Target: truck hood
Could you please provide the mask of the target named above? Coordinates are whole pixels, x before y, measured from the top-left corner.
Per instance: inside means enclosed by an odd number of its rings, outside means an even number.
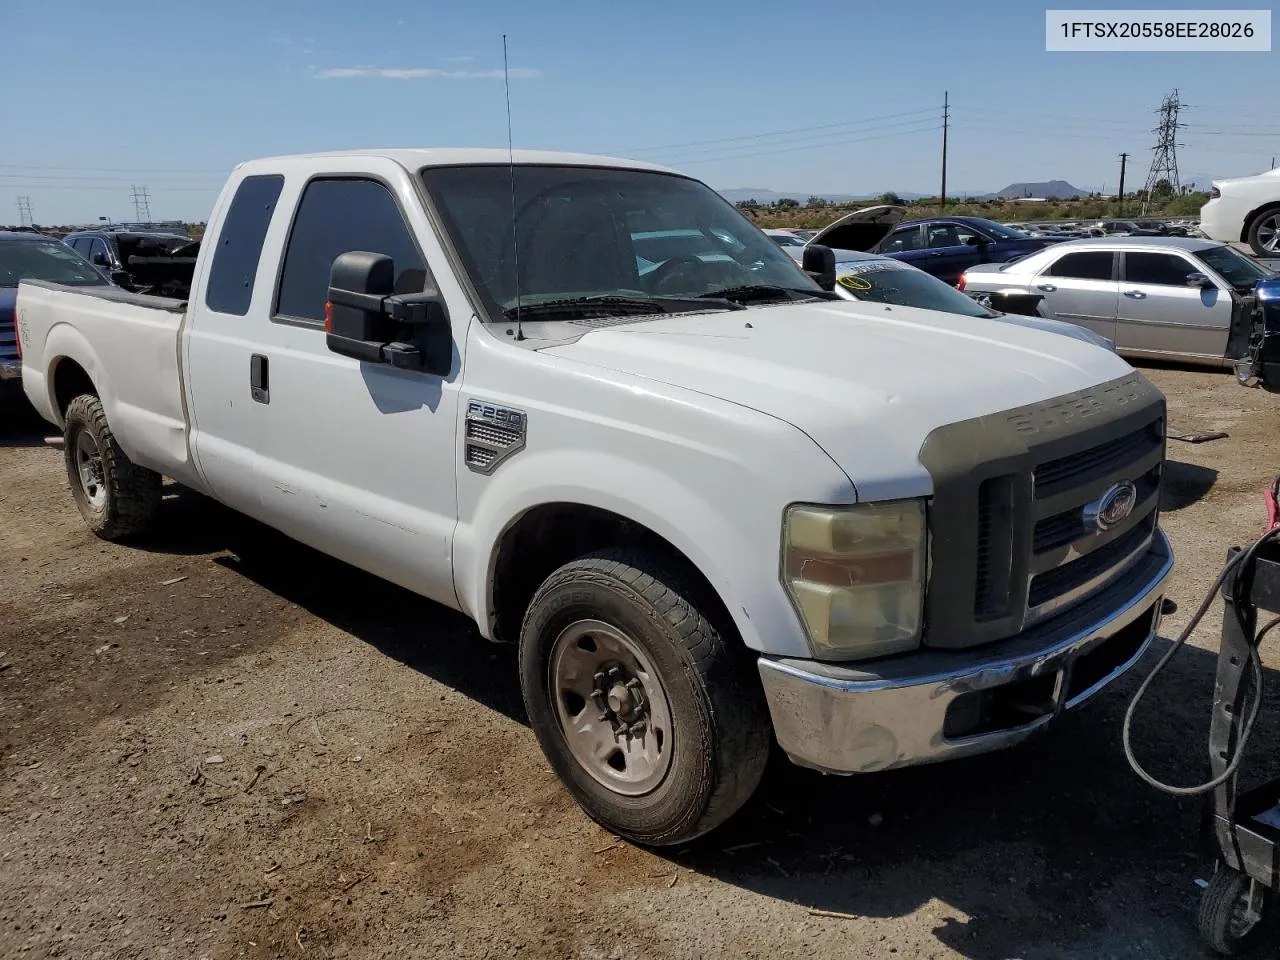
[[[544,353],[623,372],[720,398],[789,422],[810,436],[849,475],[863,500],[931,494],[931,483],[917,456],[924,439],[936,427],[1060,396],[1123,376],[1133,368],[1108,350],[1080,340],[1018,324],[897,306],[851,302],[826,302],[756,308],[720,314],[678,316],[593,330],[573,342],[543,348]]]

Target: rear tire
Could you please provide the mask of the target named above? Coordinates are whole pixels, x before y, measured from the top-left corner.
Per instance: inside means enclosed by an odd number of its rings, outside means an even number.
[[[120,540],[142,533],[152,524],[160,503],[162,478],[158,473],[132,463],[115,441],[100,400],[94,395],[84,394],[73,399],[66,410],[64,433],[64,457],[73,499],[87,525],[100,538],[110,541]]]
[[[719,826],[746,802],[762,778],[772,737],[761,685],[730,627],[717,627],[711,605],[700,601],[699,591],[651,552],[616,549],[593,554],[559,567],[537,590],[525,615],[519,646],[522,692],[532,727],[552,768],[585,811],[609,831],[642,844],[658,846],[685,843]]]
[[[1260,212],[1250,221],[1246,234],[1250,246],[1257,257],[1280,257],[1280,207],[1271,207]]]

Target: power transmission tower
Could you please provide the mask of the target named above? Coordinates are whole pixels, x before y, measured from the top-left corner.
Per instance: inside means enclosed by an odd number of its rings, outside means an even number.
[[[34,224],[30,196],[17,196],[17,204],[21,226],[33,226]]]
[[[1176,150],[1179,145],[1177,141],[1177,131],[1186,125],[1178,122],[1179,111],[1182,106],[1176,89],[1164,98],[1158,111],[1159,123],[1153,131],[1157,137],[1157,142],[1153,149],[1153,158],[1144,189],[1146,203],[1150,204],[1156,184],[1166,181],[1174,196],[1181,192],[1177,165]]]
[[[141,187],[135,186],[132,187],[132,199],[135,210],[135,219],[140,223],[150,223],[151,219],[151,213],[149,207],[149,198],[148,189],[145,185]]]

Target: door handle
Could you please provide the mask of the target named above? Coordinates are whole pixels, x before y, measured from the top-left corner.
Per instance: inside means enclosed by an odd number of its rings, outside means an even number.
[[[250,375],[251,398],[256,402],[266,404],[270,403],[269,390],[269,360],[264,354],[251,354]]]
[[[1044,292],[1054,292],[1058,289],[1054,284],[1037,284],[1037,289]]]
[[[1145,292],[1138,290],[1132,290],[1128,291],[1124,291],[1123,295],[1131,299],[1145,299],[1147,295]]]

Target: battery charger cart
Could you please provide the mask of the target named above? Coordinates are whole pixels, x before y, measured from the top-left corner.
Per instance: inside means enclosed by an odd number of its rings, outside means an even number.
[[[1280,884],[1280,780],[1274,780],[1239,793],[1235,771],[1212,790],[1212,839],[1219,855],[1216,870],[1203,892],[1199,913],[1199,928],[1206,943],[1223,955],[1234,956],[1251,947]],[[1210,733],[1210,764],[1215,780],[1227,771],[1231,759],[1242,747],[1243,732],[1250,726],[1257,712],[1248,712],[1250,700],[1256,702],[1260,691],[1251,675],[1260,634],[1257,628],[1258,610],[1280,611],[1280,546],[1273,539],[1257,551],[1249,567],[1234,566],[1223,586],[1224,614]],[[1237,547],[1228,558],[1243,554]]]
[[[1257,648],[1267,633],[1280,624],[1280,615],[1258,628],[1258,610],[1280,613],[1280,481],[1279,477],[1266,494],[1269,531],[1248,547],[1229,550],[1226,566],[1192,618],[1137,691],[1125,715],[1123,738],[1125,752],[1134,771],[1152,787],[1175,796],[1212,796],[1206,815],[1206,840],[1217,856],[1214,873],[1203,889],[1197,924],[1204,942],[1222,956],[1238,956],[1255,947],[1267,928],[1280,887],[1280,778],[1240,792],[1237,783],[1243,754],[1261,705],[1263,672]],[[1195,629],[1219,589],[1225,603],[1209,740],[1211,780],[1185,788],[1162,783],[1146,772],[1135,757],[1129,738],[1134,711],[1150,684]]]

